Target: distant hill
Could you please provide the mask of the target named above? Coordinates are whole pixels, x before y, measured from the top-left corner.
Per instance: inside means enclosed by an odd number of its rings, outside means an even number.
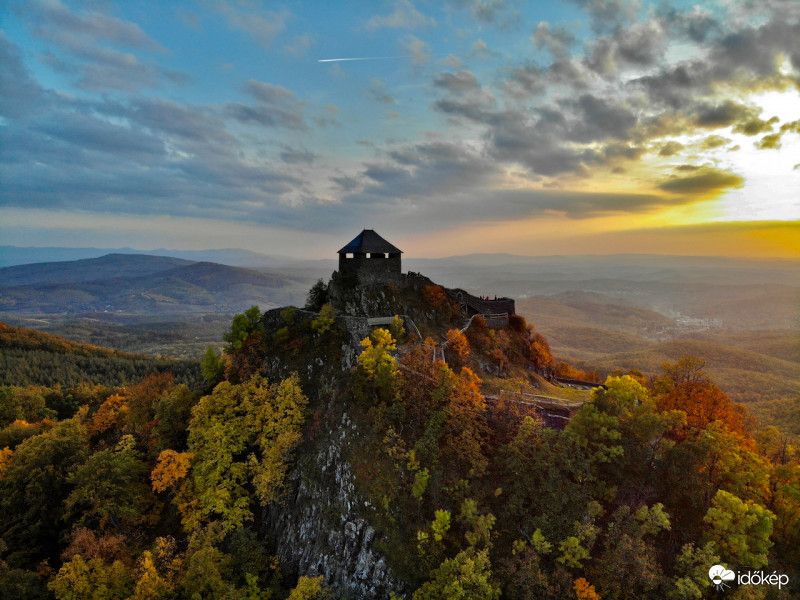
[[[264,309],[291,303],[302,303],[309,285],[307,280],[207,262],[192,262],[174,258],[137,255],[115,254],[93,259],[16,266],[0,270],[0,312],[12,314],[75,314],[97,312],[151,314],[189,314],[206,313],[229,314],[242,311],[255,304]]]
[[[242,249],[175,250],[162,249],[148,250],[141,250],[129,248],[99,248],[87,247],[81,248],[59,247],[30,247],[0,246],[0,267],[38,263],[72,261],[97,258],[111,254],[143,255],[173,257],[191,261],[210,261],[234,266],[253,267],[260,267],[288,260],[286,257],[266,255]]]
[[[146,276],[191,264],[191,261],[171,257],[118,254],[109,254],[101,257],[69,261],[45,262],[0,268],[0,286],[7,287],[43,284],[57,284],[87,282],[119,277],[122,273],[127,277]]]
[[[4,323],[0,323],[0,386],[11,385],[73,386],[84,382],[114,386],[138,382],[151,373],[162,372],[171,372],[179,382],[193,385],[201,381],[199,361],[156,358],[128,353],[75,342],[41,332],[17,327],[10,327]]]
[[[657,312],[628,305],[625,299],[617,299],[603,294],[577,291],[572,291],[553,295],[519,299],[516,304],[517,311],[524,315],[529,315],[535,323],[550,327],[576,326],[574,325],[597,327],[631,335],[646,337],[648,333],[673,324],[673,320]]]
[[[800,337],[791,325],[791,299],[797,300],[791,291],[781,296],[782,286],[753,286],[740,291],[742,296],[734,303],[719,299],[714,307],[713,294],[703,299],[710,314],[729,317],[722,321],[728,326],[703,332],[677,331],[669,328],[675,321],[657,312],[614,303],[627,301],[602,294],[578,291],[517,300],[517,308],[548,340],[555,355],[581,368],[606,374],[616,370],[636,369],[656,375],[664,362],[675,362],[686,354],[693,354],[707,360],[706,370],[716,383],[735,400],[747,403],[778,400],[796,396],[800,391]],[[729,309],[730,303],[740,306],[745,302],[753,313],[742,317],[753,330],[737,333],[738,325]],[[768,325],[776,322],[787,325],[785,329],[755,330],[757,324]],[[774,293],[774,303],[765,297]]]

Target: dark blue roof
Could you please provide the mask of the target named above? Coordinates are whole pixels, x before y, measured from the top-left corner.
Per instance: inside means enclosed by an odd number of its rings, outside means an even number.
[[[364,229],[360,234],[344,247],[338,251],[339,254],[348,253],[401,253],[403,252],[387,241],[371,229]]]

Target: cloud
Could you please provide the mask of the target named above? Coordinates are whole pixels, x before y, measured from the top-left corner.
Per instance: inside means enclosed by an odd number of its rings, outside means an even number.
[[[277,12],[261,10],[254,5],[249,10],[241,5],[235,5],[226,1],[217,1],[213,6],[219,13],[223,14],[231,27],[247,32],[259,45],[266,49],[271,48],[277,36],[285,31],[287,21],[293,16],[287,9]]]
[[[788,131],[796,133],[800,133],[800,120],[796,120],[796,121],[784,123],[780,128],[780,132],[786,132]]]
[[[133,91],[146,87],[159,87],[167,83],[185,83],[190,78],[186,74],[163,68],[154,61],[139,57],[128,49],[152,53],[163,54],[166,49],[142,31],[138,25],[94,11],[74,12],[56,0],[38,1],[31,2],[24,15],[29,20],[33,34],[60,50],[58,54],[46,50],[39,57],[42,62],[55,70],[71,76],[76,76],[75,85],[86,90],[99,91],[114,90]],[[127,49],[121,50],[113,46],[120,46]]]
[[[302,164],[311,165],[318,157],[318,155],[305,149],[294,148],[287,146],[283,146],[283,149],[279,155],[282,161],[286,163],[295,165]]]
[[[294,93],[283,86],[275,85],[250,79],[244,86],[245,91],[258,100],[258,104],[254,106],[237,103],[227,103],[224,108],[227,115],[243,123],[255,123],[267,127],[277,127],[289,129],[305,129],[307,125],[304,118],[305,104],[297,99]]]
[[[458,70],[462,68],[463,63],[459,58],[452,54],[443,59],[438,63],[449,68]]]
[[[474,18],[483,23],[488,24],[495,24],[501,27],[507,27],[511,26],[518,21],[519,14],[512,6],[513,2],[506,0],[447,0],[448,4],[458,9],[468,11]]]
[[[743,133],[746,135],[752,136],[772,130],[772,126],[779,121],[778,117],[773,117],[767,121],[762,120],[758,118],[752,118],[736,124],[733,129],[733,132],[738,133]]]
[[[446,98],[438,100],[433,104],[434,108],[453,117],[463,118],[477,123],[486,124],[493,123],[496,119],[496,101],[493,94],[489,90],[474,89],[457,97],[451,95]]]
[[[164,51],[163,47],[143,32],[138,25],[94,11],[78,13],[72,11],[57,0],[34,0],[26,4],[26,13],[32,22],[34,31],[38,36],[55,43],[64,48],[69,49],[87,40],[95,41],[104,40],[119,45],[150,50]]]
[[[371,97],[381,103],[389,105],[395,104],[395,99],[387,91],[385,82],[377,78],[372,78],[370,81],[370,85],[368,91]]]
[[[730,139],[717,135],[713,135],[705,138],[700,146],[704,149],[713,149],[730,143],[732,141]]]
[[[430,46],[425,42],[412,35],[407,35],[401,42],[401,46],[406,53],[410,56],[412,65],[419,66],[426,63],[430,58]]]
[[[746,105],[730,100],[723,102],[715,105],[703,104],[698,105],[696,109],[695,123],[698,127],[707,128],[719,128],[732,126],[733,132],[751,136],[771,130],[773,125],[779,121],[778,117],[773,117],[767,121],[758,118],[763,109]]]
[[[80,149],[114,155],[147,163],[163,158],[166,153],[163,142],[157,137],[123,126],[111,124],[107,121],[80,114],[66,114],[41,126],[40,130],[50,137],[59,139]]]
[[[669,141],[662,145],[659,151],[659,156],[665,157],[669,157],[677,154],[680,150],[684,149],[684,145],[680,143],[673,141]]]
[[[350,176],[342,175],[338,175],[330,178],[330,180],[336,184],[340,189],[346,192],[351,192],[360,187],[360,183],[359,179]]]
[[[553,27],[547,22],[542,21],[538,24],[531,38],[531,40],[537,48],[548,50],[554,56],[560,58],[570,55],[570,47],[576,40],[575,36],[569,29],[564,26]]]
[[[637,23],[620,32],[615,38],[617,59],[628,64],[639,66],[649,66],[657,64],[664,55],[666,36],[658,21],[650,21],[642,23]]]
[[[566,100],[561,102],[562,106],[572,109],[576,115],[576,119],[565,129],[566,137],[570,140],[584,143],[612,138],[617,139],[627,139],[630,132],[637,122],[637,116],[626,105],[603,99],[590,94],[583,94],[576,100]]]
[[[691,12],[683,13],[663,2],[656,10],[660,18],[670,30],[670,37],[678,37],[698,43],[704,42],[714,33],[718,33],[722,30],[720,23],[711,16],[709,12],[700,6],[695,5]]]
[[[528,99],[533,95],[540,95],[544,94],[548,87],[547,73],[542,69],[534,64],[525,66],[512,68],[509,73],[508,79],[503,86],[503,91],[513,99],[520,101]]]
[[[295,37],[292,41],[292,43],[284,46],[284,51],[288,54],[299,57],[305,56],[310,49],[314,39],[312,35],[307,34]]]
[[[198,32],[202,30],[202,22],[200,17],[197,13],[181,7],[175,11],[175,15],[179,20],[192,29]]]
[[[669,141],[662,145],[660,150],[658,152],[658,156],[673,156],[679,152],[684,149],[684,145],[678,142],[673,141]]]
[[[461,70],[454,74],[443,72],[434,78],[434,85],[439,88],[443,89],[449,93],[457,94],[461,94],[481,89],[477,78],[472,72],[465,70]]]
[[[418,11],[409,0],[396,0],[394,4],[394,12],[389,15],[383,16],[374,16],[366,23],[365,28],[368,30],[374,30],[382,28],[398,28],[413,29],[436,25],[435,19],[427,17]]]
[[[42,110],[47,100],[46,94],[41,87],[30,75],[22,60],[22,53],[19,47],[9,40],[1,29],[0,32],[0,65],[4,65],[0,70],[0,115],[12,118],[17,118]]]
[[[611,31],[619,29],[623,24],[633,19],[640,3],[636,0],[571,0],[576,4],[587,11],[592,19],[592,28],[597,32]]]
[[[699,57],[661,66],[657,72],[643,75],[629,84],[641,87],[648,95],[650,103],[655,106],[666,106],[682,110],[696,103],[698,98],[707,97],[706,105],[714,95],[715,90],[725,89],[738,95],[751,91],[761,91],[767,89],[783,89],[787,86],[795,85],[796,73],[800,68],[800,54],[795,49],[795,41],[800,35],[800,20],[791,17],[782,9],[766,16],[760,14],[756,25],[744,20],[734,24],[734,28],[715,36],[709,36]],[[781,70],[785,57],[791,57],[794,72]]]
[[[734,173],[723,171],[710,167],[693,168],[691,172],[695,173],[687,176],[674,176],[658,184],[658,188],[667,192],[678,195],[689,195],[697,197],[715,197],[728,189],[742,187],[745,179]]]
[[[319,112],[311,118],[317,126],[321,128],[325,128],[338,125],[340,124],[338,120],[339,110],[335,105],[328,104],[321,108],[320,112]]]
[[[223,121],[207,108],[179,104],[175,102],[160,99],[138,98],[127,104],[108,101],[92,105],[91,110],[112,117],[121,117],[146,128],[154,133],[177,137],[191,142],[204,143],[215,141],[228,143],[234,139],[226,130]]]
[[[778,149],[782,146],[780,142],[782,134],[781,133],[778,133],[765,136],[754,144],[757,148],[762,149]]]

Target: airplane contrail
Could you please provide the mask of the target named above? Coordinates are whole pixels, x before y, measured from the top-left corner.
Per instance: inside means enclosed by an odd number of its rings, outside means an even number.
[[[382,57],[361,57],[343,58],[323,59],[319,59],[318,62],[328,62],[351,61],[374,60],[388,59],[403,58],[402,56],[387,56]]]

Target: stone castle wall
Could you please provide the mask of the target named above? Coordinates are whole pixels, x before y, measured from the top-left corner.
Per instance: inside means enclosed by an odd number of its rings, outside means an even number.
[[[358,275],[359,279],[368,280],[378,280],[382,276],[401,273],[401,259],[399,254],[386,256],[380,255],[376,255],[355,254],[352,258],[348,258],[344,255],[340,255],[339,264],[339,271],[342,273],[354,273]]]

